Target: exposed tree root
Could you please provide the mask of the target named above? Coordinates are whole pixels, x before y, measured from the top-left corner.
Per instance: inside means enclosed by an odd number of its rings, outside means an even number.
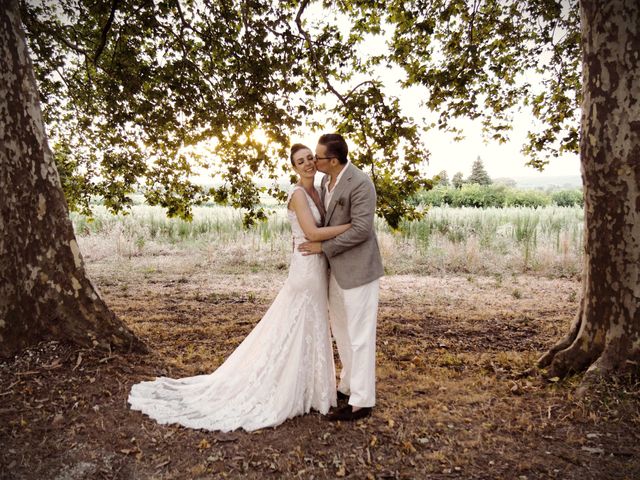
[[[640,352],[632,350],[628,341],[618,338],[606,342],[607,344],[601,355],[595,360],[587,370],[576,393],[577,397],[582,397],[599,385],[615,376],[619,377],[626,376],[637,379],[640,375],[639,360]]]
[[[572,373],[578,373],[587,369],[575,394],[580,399],[591,392],[604,382],[608,382],[612,377],[628,375],[640,379],[640,352],[637,348],[633,350],[628,338],[604,338],[604,333],[600,333],[581,328],[584,317],[576,317],[568,335],[555,345],[538,360],[537,367],[542,368],[548,368],[546,377],[564,377]]]
[[[570,346],[576,339],[581,325],[582,315],[582,307],[578,314],[577,314],[567,335],[559,341],[540,357],[536,363],[539,368],[546,368],[552,363],[557,353],[564,350]]]
[[[579,373],[588,367],[600,354],[600,350],[595,343],[579,336],[569,347],[556,353],[548,368],[548,375],[552,377],[558,377],[562,378],[573,373]]]
[[[582,323],[584,311],[584,294],[581,300],[579,309],[570,328],[570,330],[565,337],[560,340],[543,355],[537,360],[537,368],[545,368],[551,365],[558,353],[567,349],[574,343],[578,336]]]
[[[148,353],[150,348],[141,340],[111,311],[99,296],[94,300],[90,300],[83,310],[88,313],[80,319],[76,316],[64,318],[59,328],[61,332],[56,335],[57,339],[63,338],[84,346],[101,349],[106,351],[115,350],[122,352],[129,352]]]

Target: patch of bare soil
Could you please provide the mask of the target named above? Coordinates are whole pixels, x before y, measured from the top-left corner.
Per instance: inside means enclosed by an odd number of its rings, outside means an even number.
[[[153,355],[109,354],[47,341],[0,365],[0,477],[8,479],[62,479],[331,478],[597,479],[640,478],[638,386],[630,384],[607,385],[588,399],[576,400],[572,395],[577,379],[554,383],[535,378],[520,378],[519,374],[532,365],[536,357],[567,329],[576,307],[577,282],[570,280],[552,280],[530,277],[386,277],[382,280],[378,330],[378,403],[372,416],[356,423],[329,423],[317,412],[287,421],[279,427],[250,433],[238,431],[227,434],[160,425],[127,407],[127,397],[131,384],[161,375],[177,377],[210,372],[227,357],[262,316],[285,279],[285,272],[212,274],[204,265],[181,269],[133,261],[126,270],[94,264],[91,272],[108,303],[153,349]]]

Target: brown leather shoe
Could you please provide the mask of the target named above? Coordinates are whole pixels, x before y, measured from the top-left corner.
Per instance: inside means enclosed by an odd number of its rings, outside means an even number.
[[[364,407],[354,412],[351,405],[346,405],[346,406],[336,409],[328,414],[326,418],[329,421],[353,421],[364,418],[370,415],[372,411],[372,407]]]
[[[346,401],[349,399],[350,395],[348,395],[338,390],[337,391],[337,399],[339,402],[342,401]]]

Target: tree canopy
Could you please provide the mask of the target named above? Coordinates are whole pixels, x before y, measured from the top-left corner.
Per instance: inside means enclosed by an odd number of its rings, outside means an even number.
[[[400,66],[406,74],[402,85],[422,85],[428,90],[423,107],[439,114],[438,128],[455,130],[454,117],[481,118],[488,134],[500,142],[507,138],[510,116],[517,107],[529,107],[540,122],[525,149],[534,165],[544,166],[542,155],[577,149],[578,29],[575,2],[532,0],[525,2],[488,0],[376,1],[346,0],[322,3],[256,0],[169,0],[165,2],[139,1],[29,0],[22,3],[22,14],[41,92],[44,115],[69,207],[86,212],[91,195],[100,195],[109,209],[117,213],[130,205],[128,194],[141,187],[148,203],[165,207],[169,214],[189,218],[192,206],[210,199],[246,209],[247,224],[265,215],[258,205],[261,189],[283,198],[275,180],[285,168],[289,137],[305,128],[339,131],[356,146],[351,159],[371,174],[379,194],[378,211],[391,225],[419,215],[405,199],[432,183],[418,172],[420,164],[429,157],[421,138],[422,129],[432,127],[408,117],[380,79],[380,67]],[[223,178],[224,184],[208,190],[192,181],[197,167]],[[367,52],[367,42],[381,36],[388,40],[389,51]],[[210,139],[210,152],[203,154],[188,147]],[[258,176],[274,182],[267,188],[257,186]],[[316,15],[321,6],[326,14]]]

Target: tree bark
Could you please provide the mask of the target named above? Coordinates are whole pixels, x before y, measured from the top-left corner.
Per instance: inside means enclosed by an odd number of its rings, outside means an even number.
[[[107,307],[86,274],[82,257],[77,244],[53,156],[48,144],[40,108],[39,96],[21,22],[17,0],[2,0],[0,11],[0,356],[6,357],[35,342],[52,338],[66,340],[89,346],[146,351],[146,347]]]
[[[585,198],[585,250],[581,304],[569,334],[538,360],[539,367],[548,367],[550,376],[562,376],[588,368],[584,379],[587,383],[612,373],[631,370],[637,372],[640,349],[640,167],[640,2],[636,0],[582,0],[580,4],[583,65],[583,88],[580,151]]]

